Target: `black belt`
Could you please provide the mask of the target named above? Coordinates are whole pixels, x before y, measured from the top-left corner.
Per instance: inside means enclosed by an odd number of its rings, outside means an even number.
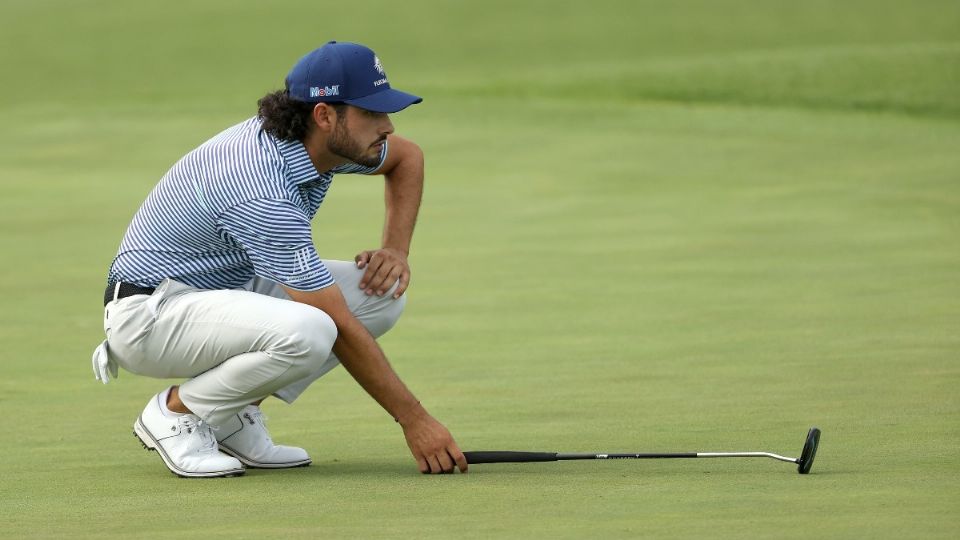
[[[115,283],[109,284],[106,289],[104,295],[104,306],[112,301],[135,295],[152,295],[156,288],[151,288],[141,287],[133,284],[121,282],[119,285]]]

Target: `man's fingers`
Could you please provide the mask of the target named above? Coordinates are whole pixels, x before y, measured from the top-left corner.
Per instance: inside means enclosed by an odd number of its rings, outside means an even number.
[[[374,275],[368,279],[364,276],[364,285],[365,291],[368,295],[373,294],[383,295],[397,282],[405,267],[392,260],[381,260],[376,257],[374,257],[368,266],[367,273],[372,273],[374,268],[376,268]]]
[[[421,457],[417,457],[416,459],[419,469],[421,473],[426,474],[430,472],[430,468],[425,458]]]
[[[370,251],[364,251],[360,253],[355,257],[355,262],[358,268],[362,269],[366,266],[370,259]]]
[[[438,460],[441,467],[441,471],[445,474],[449,474],[454,472],[454,462],[448,454],[446,450],[442,450],[438,455]]]
[[[410,281],[410,273],[407,269],[400,273],[398,285],[394,293],[393,298],[396,299],[400,298],[405,292],[409,285]]]
[[[397,282],[404,269],[399,266],[393,266],[386,274],[382,280],[377,286],[376,288],[378,296],[383,296]],[[387,265],[384,265],[383,269]]]
[[[368,295],[376,294],[380,296],[384,295],[399,283],[397,290],[394,294],[394,298],[399,298],[405,292],[409,285],[410,275],[409,267],[404,256],[398,255],[393,250],[387,249],[360,252],[355,258],[358,268],[363,269],[364,273],[359,282],[359,287]]]
[[[428,471],[432,474],[437,474],[442,472],[443,470],[436,456],[430,456],[427,460],[430,466]]]
[[[367,284],[367,291],[373,291],[379,294],[389,277],[395,266],[395,261],[383,260],[378,262],[378,268],[376,272]]]
[[[468,463],[464,455],[454,442],[448,450],[450,456],[456,464],[462,474],[468,472]]]
[[[369,294],[372,290],[371,283],[383,262],[381,258],[374,256],[369,258],[365,266],[365,272],[361,279],[359,286],[361,289],[365,289]]]

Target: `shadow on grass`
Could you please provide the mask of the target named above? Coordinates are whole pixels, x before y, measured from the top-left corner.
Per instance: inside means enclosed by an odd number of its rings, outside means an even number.
[[[379,476],[383,477],[410,476],[419,475],[415,463],[403,463],[395,461],[349,460],[330,460],[321,462],[315,462],[309,466],[289,469],[280,469],[276,470],[248,468],[246,473],[247,477],[267,475],[273,476],[278,475],[336,477],[347,476]]]
[[[571,477],[593,477],[599,475],[606,476],[660,478],[681,475],[693,477],[702,476],[722,478],[740,476],[805,476],[797,474],[795,467],[787,465],[780,467],[774,464],[766,464],[753,468],[715,466],[708,468],[701,466],[661,465],[635,465],[622,463],[600,463],[588,465],[550,464],[512,464],[472,465],[469,470],[469,476],[513,478],[556,474]],[[332,478],[337,477],[402,477],[411,478],[430,475],[421,475],[413,462],[359,459],[316,462],[308,467],[281,470],[247,469],[246,477],[275,476]],[[856,471],[815,470],[808,477],[858,474]]]

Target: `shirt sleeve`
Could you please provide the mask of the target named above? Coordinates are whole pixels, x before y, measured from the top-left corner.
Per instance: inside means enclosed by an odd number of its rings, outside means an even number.
[[[244,248],[254,268],[256,275],[272,280],[293,289],[305,291],[319,290],[333,284],[334,280],[317,253],[313,243],[309,217],[297,205],[290,201],[277,199],[254,199],[229,208],[218,217],[218,226]]]
[[[378,170],[383,165],[388,153],[388,143],[385,141],[381,150],[380,161],[375,167],[367,167],[354,163],[348,163],[334,168],[330,172],[337,174],[347,174],[351,173],[360,174],[371,174]]]

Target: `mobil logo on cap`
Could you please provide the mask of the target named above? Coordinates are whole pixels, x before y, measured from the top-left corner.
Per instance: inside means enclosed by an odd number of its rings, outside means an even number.
[[[341,85],[334,85],[332,86],[314,87],[310,87],[310,97],[319,97],[336,96],[340,94],[339,87]]]

